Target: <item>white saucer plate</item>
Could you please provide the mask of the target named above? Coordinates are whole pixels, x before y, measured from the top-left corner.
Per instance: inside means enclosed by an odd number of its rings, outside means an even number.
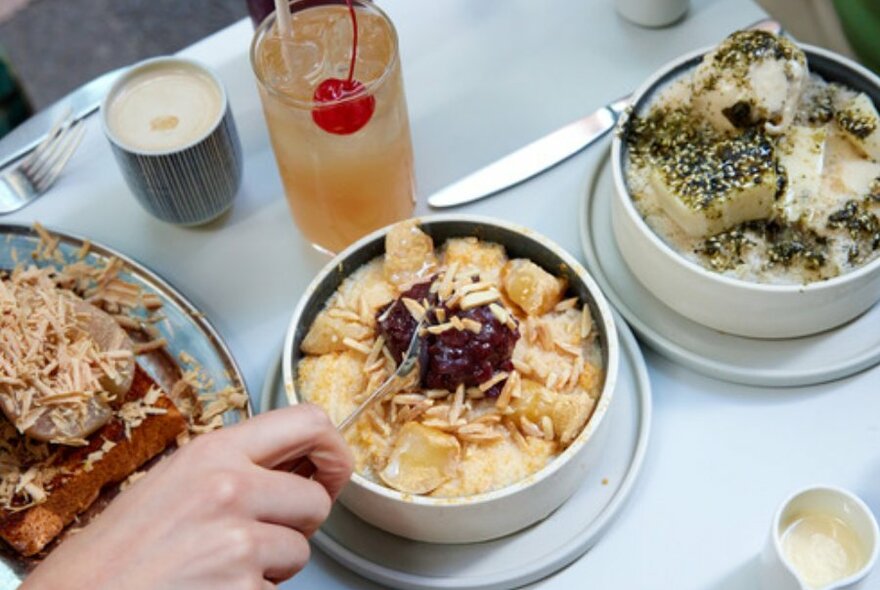
[[[774,387],[799,386],[828,382],[854,374],[880,362],[880,305],[876,305],[858,318],[838,328],[807,337],[788,339],[755,339],[731,335],[703,326],[680,315],[660,301],[639,282],[621,256],[611,229],[611,201],[614,189],[607,149],[605,155],[596,161],[580,211],[580,234],[587,267],[608,299],[645,343],[672,360],[708,376],[741,384]]]
[[[601,461],[585,474],[583,484],[575,494],[546,519],[522,531],[497,540],[474,544],[448,545],[417,542],[392,535],[371,526],[337,504],[323,527],[313,538],[314,544],[346,568],[388,587],[407,589],[496,589],[518,587],[548,576],[574,561],[594,545],[619,513],[634,486],[647,448],[651,418],[651,391],[645,362],[634,336],[620,318],[616,316],[621,346],[620,372],[613,402],[606,417],[607,437]],[[280,355],[264,382],[260,405],[261,412],[288,404],[281,380]]]

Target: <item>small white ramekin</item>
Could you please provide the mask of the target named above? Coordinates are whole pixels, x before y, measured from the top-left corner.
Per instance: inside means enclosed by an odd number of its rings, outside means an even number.
[[[593,414],[584,429],[571,445],[539,471],[505,488],[472,496],[453,498],[437,498],[407,494],[386,487],[355,473],[339,500],[362,519],[384,530],[414,540],[442,543],[470,543],[501,537],[526,527],[546,517],[557,508],[581,485],[585,473],[597,460],[602,449],[605,430],[600,428],[612,398],[618,373],[619,349],[617,334],[609,305],[593,280],[576,260],[548,239],[526,228],[491,218],[451,214],[419,218],[420,227],[432,237],[438,247],[446,238],[470,236],[502,244],[511,257],[526,257],[555,274],[567,276],[570,292],[589,304],[598,331],[603,353],[605,380]],[[299,403],[295,386],[296,364],[301,355],[299,346],[314,318],[345,277],[383,252],[387,226],[363,238],[338,255],[322,270],[306,290],[293,314],[285,340],[282,362],[284,384],[290,404]]]
[[[809,586],[786,556],[782,546],[786,526],[794,519],[809,514],[824,514],[843,521],[854,533],[865,551],[865,563],[859,570],[822,588],[825,590],[834,590],[866,588],[865,580],[877,562],[880,551],[880,533],[877,522],[868,506],[858,497],[844,489],[828,486],[810,486],[794,493],[781,504],[774,515],[768,540],[761,554],[760,578],[763,590],[811,590]]]
[[[880,300],[880,258],[856,270],[828,280],[801,285],[772,285],[732,278],[706,269],[677,252],[650,228],[636,208],[628,190],[625,171],[626,147],[618,132],[612,142],[611,160],[615,189],[612,204],[612,225],[616,242],[627,265],[640,282],[659,299],[676,312],[698,323],[728,333],[755,338],[789,338],[818,333],[838,326],[860,315]],[[868,94],[876,104],[880,104],[880,78],[855,62],[826,50],[802,44],[810,70],[829,81],[836,81]],[[697,66],[703,55],[713,48],[705,48],[687,54],[667,64],[645,82],[633,97],[633,112],[642,113],[658,90]]]

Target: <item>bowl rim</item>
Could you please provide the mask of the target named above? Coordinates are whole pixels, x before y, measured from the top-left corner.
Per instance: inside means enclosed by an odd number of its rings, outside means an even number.
[[[757,293],[787,294],[826,291],[859,281],[865,276],[880,271],[880,256],[852,271],[827,279],[803,283],[782,284],[764,283],[728,276],[708,269],[688,259],[670,245],[650,227],[635,207],[623,171],[623,144],[620,131],[632,112],[628,111],[619,120],[614,130],[611,147],[612,174],[615,190],[615,197],[620,201],[627,216],[649,240],[653,246],[679,267],[709,281],[725,286]],[[633,109],[665,83],[678,78],[679,74],[669,76],[689,62],[713,50],[718,45],[711,45],[688,52],[668,62],[659,68],[633,93],[630,104]],[[812,54],[836,63],[866,78],[880,90],[880,77],[854,61],[831,51],[804,43],[796,43],[807,55],[808,66]]]
[[[607,363],[604,383],[591,416],[574,441],[539,470],[502,488],[469,496],[447,497],[432,497],[401,492],[372,481],[356,472],[352,472],[351,483],[385,499],[423,507],[471,506],[493,502],[516,494],[545,480],[562,468],[594,435],[603,420],[613,397],[619,370],[619,344],[615,321],[612,314],[610,305],[592,277],[580,263],[552,240],[533,230],[501,219],[478,215],[450,213],[412,217],[419,225],[449,222],[465,222],[494,226],[529,237],[561,259],[583,283],[599,312],[607,350]],[[315,277],[302,294],[295,308],[285,336],[282,359],[282,377],[289,404],[300,403],[296,396],[292,370],[293,343],[298,323],[309,301],[322,281],[354,253],[377,238],[385,235],[394,224],[390,224],[361,238],[334,257]]]

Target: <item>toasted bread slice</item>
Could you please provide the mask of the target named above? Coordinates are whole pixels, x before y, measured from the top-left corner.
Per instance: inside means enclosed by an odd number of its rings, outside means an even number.
[[[166,413],[150,413],[126,435],[126,423],[118,411],[108,423],[89,437],[89,445],[82,447],[62,447],[54,458],[53,465],[62,467],[61,474],[52,480],[44,502],[20,511],[0,510],[0,536],[21,555],[30,556],[39,552],[82,512],[92,504],[106,485],[123,480],[144,463],[164,450],[181,433],[187,430],[187,422],[171,400],[163,392],[150,406]],[[132,385],[125,397],[125,402],[136,402],[146,396],[151,389],[158,387],[151,377],[136,365]],[[115,444],[109,449],[106,440]]]

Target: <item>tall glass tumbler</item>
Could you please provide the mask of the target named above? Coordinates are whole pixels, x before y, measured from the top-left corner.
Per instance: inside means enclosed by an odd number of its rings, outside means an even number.
[[[357,19],[356,53],[353,17],[344,0],[294,0],[290,5],[293,37],[284,38],[278,33],[274,12],[257,28],[251,47],[251,62],[257,80],[268,129],[289,206],[296,223],[306,238],[323,251],[337,252],[374,229],[411,216],[415,202],[412,145],[399,56],[397,34],[389,18],[371,2],[353,0],[352,7]]]

